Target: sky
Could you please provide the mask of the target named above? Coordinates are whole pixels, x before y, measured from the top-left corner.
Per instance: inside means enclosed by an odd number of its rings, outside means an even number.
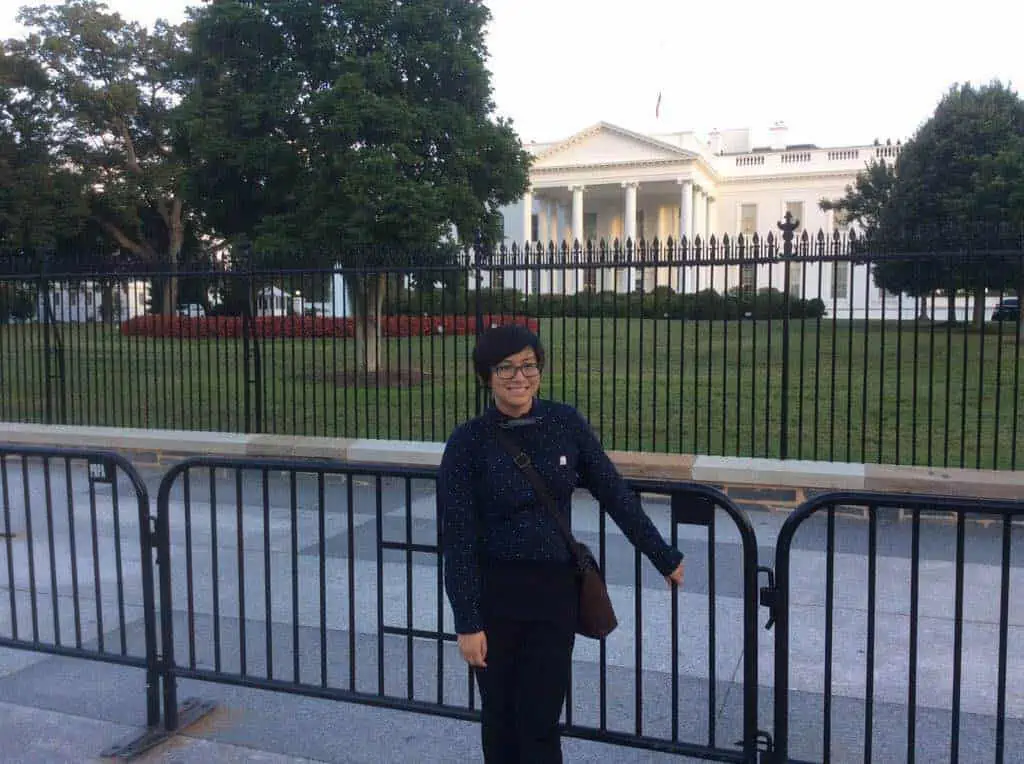
[[[601,5],[594,0],[489,0],[492,18],[488,33],[489,65],[498,115],[511,118],[523,142],[562,139],[601,120],[642,132],[696,131],[702,137],[713,129],[752,128],[755,143],[767,143],[767,129],[779,120],[789,126],[789,142],[839,146],[909,138],[931,114],[944,93],[956,82],[986,83],[996,78],[1024,93],[1024,55],[1020,54],[1019,35],[1024,23],[1024,3],[1013,0],[983,0],[947,6],[922,0],[867,0],[846,4],[788,0],[782,3],[747,0],[696,3],[679,0],[632,0]],[[107,0],[107,6],[128,18],[150,25],[157,16],[179,22],[195,0]],[[15,19],[23,0],[0,0],[0,39],[23,34]],[[659,92],[661,96],[660,117],[654,115]]]

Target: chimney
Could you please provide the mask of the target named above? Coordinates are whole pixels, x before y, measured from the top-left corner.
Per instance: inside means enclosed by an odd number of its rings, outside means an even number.
[[[718,154],[722,149],[721,132],[716,128],[709,133],[708,145],[712,154]]]
[[[781,121],[777,121],[770,130],[770,144],[772,149],[779,150],[785,149],[788,144],[789,136],[789,130],[785,123]]]

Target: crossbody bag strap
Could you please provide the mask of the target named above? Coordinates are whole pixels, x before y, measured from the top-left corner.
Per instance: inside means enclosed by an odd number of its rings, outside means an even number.
[[[550,493],[547,485],[542,477],[536,470],[528,456],[513,440],[508,433],[499,427],[495,430],[498,441],[513,458],[514,463],[526,476],[534,487],[535,491],[542,501],[554,515],[560,530],[574,559],[579,563],[575,540],[565,519],[560,511],[556,502]]]

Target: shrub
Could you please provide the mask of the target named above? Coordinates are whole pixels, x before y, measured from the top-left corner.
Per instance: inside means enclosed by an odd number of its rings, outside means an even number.
[[[398,315],[427,315],[476,314],[478,301],[484,314],[522,313],[524,297],[520,290],[484,289],[479,291],[469,290],[444,291],[439,289],[419,290],[408,290],[402,289],[386,295],[383,309],[385,314]]]
[[[123,336],[131,336],[193,339],[210,338],[239,338],[243,336],[243,319],[236,316],[193,318],[179,316],[145,315],[122,322],[120,329]],[[303,316],[258,317],[251,320],[252,336],[266,339],[327,337],[352,338],[356,336],[356,319]],[[391,315],[382,317],[382,334],[385,338],[394,337],[427,336],[434,334],[462,336],[476,334],[476,319],[474,315],[418,316]],[[485,327],[509,324],[525,324],[534,331],[538,331],[538,321],[519,317],[486,314],[483,318]]]
[[[705,290],[697,293],[677,294],[668,288],[662,287],[646,294],[605,292],[568,295],[542,295],[528,300],[523,307],[524,314],[537,317],[634,318],[693,320],[781,319],[785,314],[786,302],[784,293],[778,290],[762,290],[757,293],[744,294],[737,291],[724,295],[712,290]],[[817,318],[825,314],[825,305],[820,299],[806,300],[791,298],[789,302],[789,316],[796,319]]]

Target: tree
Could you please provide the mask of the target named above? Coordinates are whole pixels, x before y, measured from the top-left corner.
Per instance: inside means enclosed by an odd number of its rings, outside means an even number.
[[[862,172],[858,173],[853,185],[846,185],[845,196],[837,200],[822,199],[818,206],[825,211],[834,211],[840,214],[846,222],[857,226],[859,230],[867,234],[876,232],[884,209],[890,202],[896,178],[894,165],[888,163],[883,159],[877,160],[873,159]]]
[[[0,46],[0,178],[0,251],[27,258],[38,258],[42,252],[53,252],[62,241],[77,234],[89,214],[82,179],[68,168],[59,166],[52,139],[53,99],[43,86],[46,75],[36,63],[10,54]]]
[[[1019,283],[1019,267],[984,252],[992,242],[990,234],[1005,226],[1018,229],[1024,224],[1024,201],[1020,185],[1024,163],[1024,104],[1016,93],[997,82],[977,89],[968,84],[953,86],[937,107],[934,114],[902,151],[897,168],[898,181],[882,223],[889,236],[896,237],[902,232],[930,226],[938,246],[951,250],[963,250],[965,257],[947,260],[943,275],[947,289],[966,289],[974,294],[974,323],[980,326],[983,320],[986,289],[1016,288]]]
[[[844,210],[882,248],[898,256],[876,262],[873,275],[880,287],[917,296],[947,290],[952,316],[957,290],[969,290],[974,296],[974,324],[983,323],[986,289],[1019,289],[1022,277],[1019,257],[995,254],[1005,242],[1024,228],[1024,104],[1015,92],[997,82],[977,89],[968,84],[953,86],[938,105],[933,115],[903,148],[892,171],[872,163],[842,199],[821,201],[822,208]],[[943,253],[926,259],[920,256],[899,258],[898,253],[910,251]]]
[[[490,14],[479,0],[424,0],[414,3],[355,0],[344,3],[316,3],[300,0],[246,3],[220,0],[194,12],[190,74],[195,85],[182,107],[181,142],[190,162],[187,192],[203,212],[205,222],[230,240],[250,242],[263,261],[287,261],[307,267],[359,267],[434,262],[448,255],[441,241],[451,230],[492,237],[498,233],[498,208],[521,197],[528,183],[528,157],[510,123],[494,117],[489,73],[485,66],[484,28]],[[348,271],[345,278],[354,312],[358,317],[367,369],[376,370],[379,359],[379,317],[386,279],[380,272]]]
[[[891,202],[896,183],[896,165],[881,159],[872,159],[856,177],[854,183],[846,186],[844,197],[837,199],[821,199],[818,206],[825,211],[835,211],[848,224],[853,225],[862,237],[862,241],[880,240],[882,219]],[[877,261],[872,268],[875,281],[891,291],[912,295],[915,299],[915,314],[920,316],[925,314],[923,297],[941,287],[942,277],[934,261],[917,258],[895,258]]]
[[[110,241],[143,262],[164,268],[174,274],[186,239],[187,212],[179,192],[182,165],[174,153],[171,137],[171,115],[186,86],[177,69],[185,40],[183,28],[158,22],[151,31],[107,11],[105,5],[89,0],[69,0],[63,4],[22,9],[18,19],[32,31],[26,39],[6,42],[6,53],[24,61],[42,75],[24,83],[23,97],[50,101],[49,125],[53,150],[60,166],[72,169],[88,191],[89,215]],[[177,278],[166,279],[161,302],[165,312],[173,312],[176,303]]]

